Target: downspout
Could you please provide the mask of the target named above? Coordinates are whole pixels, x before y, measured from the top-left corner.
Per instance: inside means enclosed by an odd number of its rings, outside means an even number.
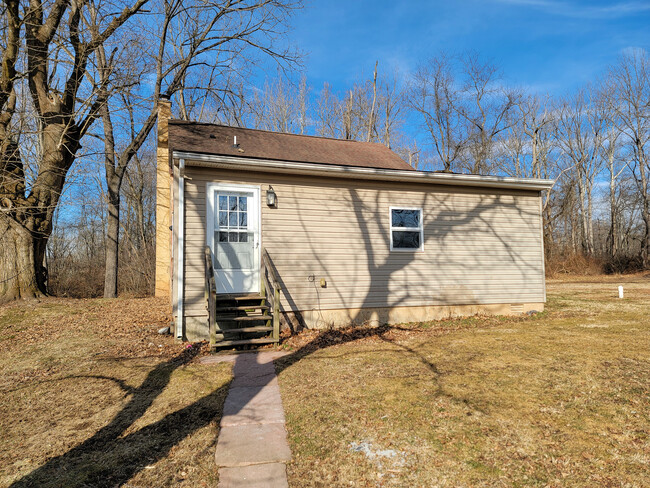
[[[184,218],[184,205],[185,159],[179,159],[178,205],[178,239],[177,273],[177,306],[176,339],[183,339],[184,309]]]

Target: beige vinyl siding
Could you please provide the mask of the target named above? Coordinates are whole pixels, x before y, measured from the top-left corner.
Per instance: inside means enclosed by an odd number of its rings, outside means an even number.
[[[496,190],[423,184],[377,182],[373,181],[240,172],[191,167],[185,171],[191,179],[186,180],[185,316],[200,316],[206,314],[203,299],[203,248],[205,244],[206,182],[261,185],[261,240],[276,266],[282,281],[284,310],[291,311],[434,305],[544,303],[543,256],[539,199],[538,192]],[[424,251],[390,251],[390,206],[423,208]],[[277,209],[265,206],[265,193],[270,183],[278,196]],[[320,278],[326,278],[326,289],[319,286]]]

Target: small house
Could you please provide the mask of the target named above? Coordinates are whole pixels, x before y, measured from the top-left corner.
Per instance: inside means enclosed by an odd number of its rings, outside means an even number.
[[[158,138],[156,277],[156,295],[169,297],[174,312],[176,336],[194,341],[208,338],[225,345],[275,341],[278,327],[316,328],[428,321],[454,316],[481,314],[520,314],[545,308],[545,287],[541,192],[551,187],[552,181],[417,171],[384,145],[172,120],[168,100],[160,103]]]

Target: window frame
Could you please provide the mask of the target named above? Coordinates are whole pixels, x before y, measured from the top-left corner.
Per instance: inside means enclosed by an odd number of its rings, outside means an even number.
[[[389,230],[390,234],[389,236],[390,252],[424,252],[423,211],[422,207],[396,206],[389,206],[389,221],[390,225]],[[419,227],[394,227],[393,225],[392,214],[393,210],[410,210],[419,211],[420,216],[419,221]],[[420,244],[419,248],[406,248],[394,247],[393,242],[393,231],[418,232],[420,233]]]

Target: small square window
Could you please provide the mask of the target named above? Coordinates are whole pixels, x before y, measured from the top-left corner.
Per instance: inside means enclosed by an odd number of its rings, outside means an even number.
[[[400,250],[406,251],[411,250],[423,250],[423,244],[422,209],[418,208],[390,208],[390,230],[391,234],[390,249],[399,251]]]

